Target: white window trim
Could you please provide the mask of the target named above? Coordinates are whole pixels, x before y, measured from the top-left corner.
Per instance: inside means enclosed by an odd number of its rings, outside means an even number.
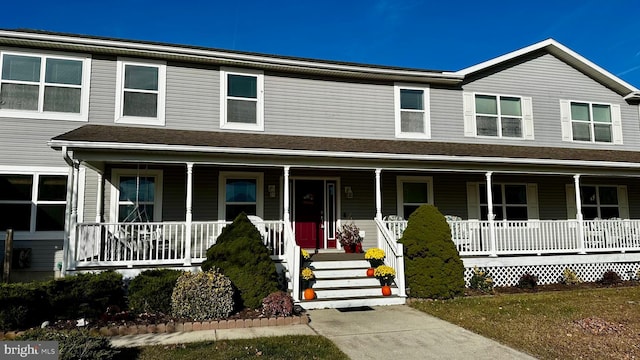
[[[611,103],[604,102],[564,99],[560,99],[560,105],[562,136],[563,141],[586,144],[621,145],[623,142],[620,105]],[[591,130],[591,140],[587,141],[573,139],[573,129],[572,125],[574,121],[571,116],[571,103],[581,103],[589,105],[590,119],[589,123]],[[609,106],[611,115],[611,130],[612,142],[595,141],[593,114],[593,105],[602,105]],[[576,120],[578,122],[587,123],[584,121]]]
[[[121,169],[112,169],[111,181],[110,212],[109,216],[110,222],[117,223],[119,216],[119,189],[120,177],[125,176],[132,176],[155,177],[155,181],[154,185],[155,189],[154,198],[154,211],[153,222],[158,222],[162,221],[162,203],[163,197],[162,193],[163,185],[163,170],[155,170]]]
[[[162,61],[144,60],[125,58],[118,58],[117,62],[116,83],[115,116],[115,123],[130,124],[165,126],[166,83],[166,62]],[[125,65],[131,65],[149,67],[154,67],[158,68],[157,113],[157,117],[123,116],[124,98],[124,87]],[[150,90],[149,93],[156,93]]]
[[[405,203],[404,200],[403,185],[406,183],[426,183],[428,188],[427,191],[428,200],[427,204],[434,204],[434,200],[433,196],[434,192],[433,187],[433,177],[429,176],[396,176],[397,200],[397,214],[405,219],[404,208]]]
[[[36,212],[38,204],[55,204],[66,203],[66,197],[64,201],[37,201],[39,180],[39,176],[44,175],[64,176],[68,178],[68,168],[48,167],[40,167],[4,166],[0,166],[0,175],[28,175],[32,176],[32,193],[31,204],[32,202],[30,229],[29,231],[15,231],[14,236],[15,240],[40,240],[61,239],[65,231],[35,231],[36,221]]]
[[[430,107],[430,87],[427,85],[423,85],[403,83],[395,83],[394,86],[395,122],[395,138],[431,139]],[[416,133],[402,132],[401,127],[401,112],[403,111],[401,108],[401,89],[414,90],[419,90],[423,91],[423,101],[424,107],[423,111],[424,131],[423,133]],[[404,111],[410,111],[409,109]]]
[[[465,129],[465,136],[487,139],[528,140],[534,140],[534,127],[532,103],[532,98],[520,95],[482,92],[463,92],[464,121]],[[477,135],[477,116],[475,102],[476,95],[485,96],[493,96],[497,98],[505,97],[520,98],[521,114],[522,137],[516,137],[503,136],[501,124],[502,116],[500,113],[500,105],[498,100],[498,113],[497,115],[499,123],[497,136]]]
[[[585,204],[585,199],[581,197],[582,204],[581,205],[582,208],[597,208],[598,218],[601,218],[601,208],[617,208],[620,218],[627,218],[629,214],[624,214],[625,216],[623,217],[623,210],[626,200],[621,193],[624,190],[626,196],[626,186],[617,185],[613,184],[580,184],[580,188],[587,187],[596,187],[596,205],[589,204]],[[607,187],[616,189],[617,201],[616,205],[601,204],[600,188]],[[622,191],[621,188],[624,188]]]
[[[75,121],[88,121],[89,100],[91,71],[91,56],[78,54],[63,54],[55,52],[21,50],[17,51],[0,51],[0,71],[1,73],[4,55],[12,55],[38,57],[42,58],[41,65],[40,88],[39,93],[38,110],[0,109],[0,117],[5,117],[35,119]],[[72,113],[45,111],[43,109],[45,78],[46,58],[50,58],[70,60],[82,61],[82,82],[81,86],[80,113]],[[0,83],[2,83],[1,74],[0,75]],[[63,87],[77,87],[75,86],[65,86]],[[15,81],[7,81],[13,83]]]
[[[241,130],[260,131],[264,131],[264,75],[263,71],[255,70],[232,68],[222,67],[220,70],[220,128],[223,129]],[[256,77],[257,94],[256,105],[256,124],[237,123],[229,122],[227,120],[227,79],[230,74],[234,75],[249,76]],[[241,99],[247,101],[249,100],[243,99]]]
[[[231,172],[221,171],[219,175],[218,204],[218,219],[223,222],[226,218],[226,179],[249,179],[256,180],[256,216],[263,218],[264,216],[264,173],[258,172]]]

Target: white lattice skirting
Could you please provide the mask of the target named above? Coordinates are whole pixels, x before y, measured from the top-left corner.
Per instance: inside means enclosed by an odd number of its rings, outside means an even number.
[[[561,281],[563,271],[567,268],[571,268],[584,282],[592,282],[600,280],[605,272],[609,270],[614,270],[620,276],[622,280],[628,280],[631,276],[635,276],[640,268],[640,261],[626,262],[597,262],[603,259],[593,259],[593,262],[582,262],[586,260],[578,256],[575,261],[568,260],[563,262],[552,264],[496,264],[498,261],[494,260],[485,262],[481,261],[469,261],[469,259],[465,259],[465,277],[466,285],[469,286],[469,281],[473,275],[474,265],[483,270],[489,272],[494,281],[495,286],[513,286],[517,284],[521,276],[527,273],[537,276],[539,285],[557,283]],[[544,258],[537,258],[543,261]]]

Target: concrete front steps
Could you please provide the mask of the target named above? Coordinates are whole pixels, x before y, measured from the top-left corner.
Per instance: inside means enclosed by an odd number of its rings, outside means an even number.
[[[366,276],[366,271],[369,267],[368,261],[364,260],[363,254],[347,254],[329,253],[327,254],[317,254],[312,257],[311,262],[307,262],[302,266],[308,266],[313,270],[316,278],[313,288],[316,293],[316,300],[304,300],[302,287],[300,296],[301,300],[300,305],[306,309],[335,308],[344,308],[368,306],[396,305],[405,303],[405,297],[400,297],[398,288],[392,284],[392,296],[382,296],[381,287],[378,279]]]

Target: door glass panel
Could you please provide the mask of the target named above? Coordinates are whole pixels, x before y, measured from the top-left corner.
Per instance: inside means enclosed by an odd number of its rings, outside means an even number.
[[[327,208],[326,219],[328,228],[327,229],[327,236],[334,239],[336,231],[336,195],[335,191],[336,187],[334,183],[327,183]]]

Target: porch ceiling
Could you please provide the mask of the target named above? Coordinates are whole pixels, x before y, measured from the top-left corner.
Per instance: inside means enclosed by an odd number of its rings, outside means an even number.
[[[65,146],[71,150],[156,151],[178,153],[202,153],[272,155],[281,156],[393,160],[468,163],[528,165],[544,165],[559,166],[640,169],[640,152],[616,150],[601,150],[566,148],[481,144],[453,143],[445,142],[315,137],[208,131],[197,131],[156,128],[130,127],[102,125],[85,125],[76,129],[55,137],[49,141],[49,145],[57,150]]]

